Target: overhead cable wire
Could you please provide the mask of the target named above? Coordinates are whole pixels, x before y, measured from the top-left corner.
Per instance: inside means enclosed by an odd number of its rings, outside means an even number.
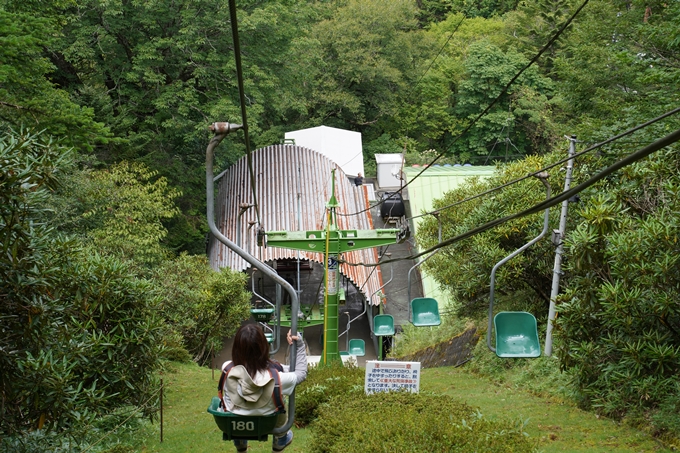
[[[432,67],[443,51],[448,45],[451,40],[466,18],[464,16],[456,25],[453,30],[449,35],[447,39],[430,63],[427,68],[413,86],[409,94],[406,98],[410,97],[411,94],[414,87],[418,86]],[[351,216],[358,215],[369,210],[373,207],[379,206],[382,203],[376,203],[376,204],[366,209],[353,213],[346,214],[340,213],[337,215],[346,217]],[[397,193],[401,192],[400,189]],[[354,158],[349,161],[351,162]]]
[[[255,209],[258,223],[261,224],[259,209],[257,198],[255,179],[255,175],[253,166],[251,149],[248,130],[245,92],[241,59],[240,43],[239,38],[235,0],[229,0],[229,6],[231,21],[237,79],[238,83],[242,121],[245,142],[247,162],[250,175],[251,188],[253,196],[253,202]]]
[[[659,121],[675,114],[680,113],[680,106],[655,118],[632,128],[606,140],[591,146],[584,150],[571,156],[559,160],[554,163],[520,178],[511,181],[483,192],[435,210],[410,217],[406,220],[410,220],[443,211],[502,189],[535,176],[539,173],[546,171],[566,162],[571,159],[576,159],[592,151],[651,125]]]
[[[570,17],[563,24],[551,38],[523,68],[515,74],[491,103],[480,113],[475,117],[472,121],[452,142],[449,149],[462,137],[469,132],[472,128],[482,117],[486,115],[493,106],[505,95],[512,84],[531,66],[544,54],[561,35],[576,17],[590,1],[585,0]],[[388,199],[403,191],[406,187],[423,174],[426,170],[440,159],[446,153],[440,153],[428,164],[410,181],[388,197]],[[367,211],[374,207],[378,206],[386,200],[384,200],[363,210],[350,214],[343,214],[346,216],[357,215]]]
[[[411,256],[383,261],[380,265],[396,261],[415,259],[439,249],[453,244],[467,238],[483,232],[509,221],[540,212],[564,201],[579,193],[609,175],[626,166],[636,162],[663,148],[680,140],[680,128],[672,133],[631,154],[593,176],[584,182],[547,200],[537,204],[526,210],[507,216],[493,220],[457,236],[438,243],[428,249]],[[374,266],[379,263],[353,263],[343,262],[344,264],[358,266]]]
[[[432,67],[443,51],[448,45],[450,41],[453,37],[466,18],[464,15],[463,17],[456,25],[445,42],[440,48],[438,52],[432,60],[429,65],[427,69],[426,69],[418,80],[413,86],[414,87],[418,86],[425,76],[429,71]]]

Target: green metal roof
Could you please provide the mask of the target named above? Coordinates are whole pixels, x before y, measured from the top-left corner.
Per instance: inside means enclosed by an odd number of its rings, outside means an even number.
[[[487,178],[492,176],[495,171],[495,166],[430,166],[416,178],[419,173],[423,171],[424,167],[404,167],[402,171],[407,184],[408,198],[410,209],[410,215],[415,216],[433,210],[433,200],[440,198],[446,193],[453,190],[462,185],[466,178],[472,177]],[[445,307],[449,301],[449,296],[442,292],[435,280],[424,272],[421,272],[424,295],[438,300],[440,307]],[[419,224],[424,218],[419,217],[413,220],[414,235],[418,233]]]

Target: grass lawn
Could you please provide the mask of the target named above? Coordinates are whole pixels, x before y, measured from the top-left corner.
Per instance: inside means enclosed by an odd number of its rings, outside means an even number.
[[[500,386],[466,372],[461,368],[424,369],[421,378],[421,390],[447,394],[480,408],[484,416],[492,419],[503,418],[520,421],[528,421],[525,430],[537,443],[540,452],[670,452],[644,433],[583,411],[563,402],[537,397],[521,390]],[[213,381],[212,371],[190,364],[176,366],[176,372],[165,376],[166,393],[164,412],[164,442],[159,442],[160,431],[157,424],[155,432],[146,439],[140,450],[145,453],[234,452],[232,442],[223,442],[211,415],[205,411],[216,390],[218,373]],[[304,453],[310,438],[310,430],[293,428],[295,439],[286,452]],[[270,452],[272,445],[268,442],[251,442],[250,453]]]

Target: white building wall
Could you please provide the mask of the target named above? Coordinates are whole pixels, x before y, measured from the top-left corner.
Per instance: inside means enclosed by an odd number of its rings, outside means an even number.
[[[347,176],[355,176],[360,173],[365,176],[361,133],[324,126],[321,126],[312,128],[288,132],[285,135],[285,139],[295,139],[295,145],[311,149],[320,153],[336,163],[343,171]]]

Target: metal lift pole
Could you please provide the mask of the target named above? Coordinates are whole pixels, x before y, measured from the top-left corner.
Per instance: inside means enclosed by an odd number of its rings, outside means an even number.
[[[564,200],[562,204],[559,225],[559,230],[556,232],[554,240],[557,240],[550,300],[549,311],[544,352],[546,356],[552,356],[552,336],[553,324],[556,314],[556,298],[559,292],[559,286],[561,271],[561,266],[563,251],[563,240],[566,227],[567,216],[569,200]],[[573,158],[575,151],[576,136],[572,135],[569,139],[570,143],[569,150],[569,159],[567,163],[565,181],[564,191],[569,190],[571,182],[574,162]]]
[[[232,131],[242,129],[241,125],[222,122],[211,124],[210,129],[216,134],[210,141],[206,151],[206,185],[207,207],[207,219],[211,233],[221,242],[253,266],[282,286],[290,295],[292,308],[296,314],[299,307],[299,301],[295,289],[273,269],[265,263],[260,261],[238,246],[221,233],[215,224],[214,213],[214,181],[213,168],[214,150],[225,137]],[[295,393],[289,396],[288,408],[290,415],[285,426],[274,429],[273,434],[286,433],[291,427],[294,421],[295,405]],[[297,345],[294,341],[290,355],[290,371],[294,372],[297,352]],[[297,334],[297,318],[293,317],[291,321],[291,331]]]

